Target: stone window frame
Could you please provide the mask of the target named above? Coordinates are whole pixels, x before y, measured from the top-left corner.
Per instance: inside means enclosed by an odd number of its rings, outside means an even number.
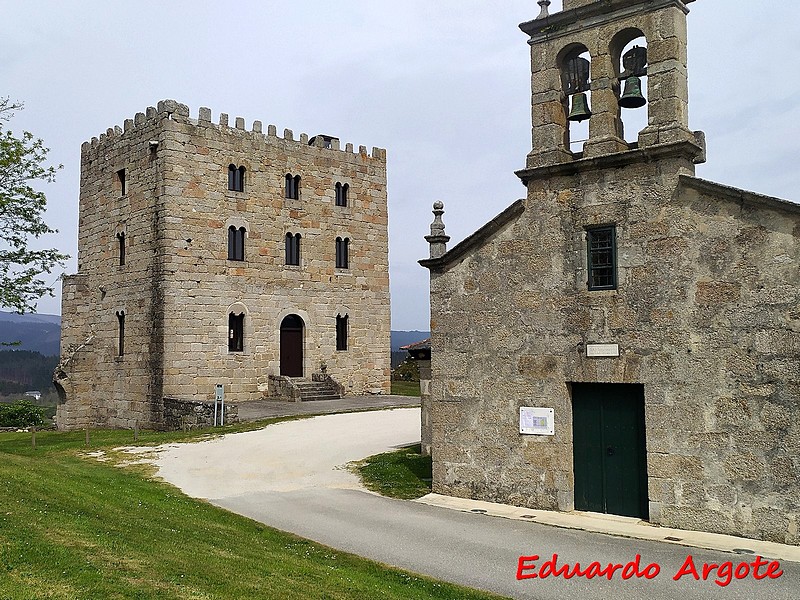
[[[589,291],[617,290],[618,283],[617,231],[615,223],[586,227],[587,285]]]
[[[126,262],[126,234],[124,230],[119,230],[115,236],[117,240],[118,266],[125,266]]]
[[[247,171],[246,167],[243,165],[237,166],[231,162],[228,167],[228,191],[239,192],[245,192],[245,175]]]
[[[228,312],[228,353],[244,353],[245,323],[246,312],[237,313],[233,312]]]
[[[125,339],[125,309],[116,310],[116,315],[118,323],[117,331],[118,335],[117,346],[117,351],[116,358],[121,360],[125,353],[124,341]]]
[[[292,234],[291,232],[287,232],[284,237],[285,243],[285,266],[296,267],[300,267],[302,263],[301,242],[303,236],[299,233]]]
[[[336,316],[336,351],[348,351],[349,320],[349,314],[347,313],[343,314],[339,313]]]
[[[284,195],[286,199],[295,200],[300,200],[301,179],[301,175],[292,175],[291,173],[287,173],[284,177]]]
[[[241,224],[238,228],[235,224],[230,224],[227,229],[227,261],[245,262],[245,241],[247,237],[247,228]]]
[[[348,207],[349,199],[349,193],[350,187],[349,183],[336,182],[335,187],[335,206],[344,208]]]
[[[116,181],[116,186],[119,191],[120,198],[127,195],[127,188],[126,169],[122,168],[115,171]]]
[[[344,235],[342,236],[337,236],[335,243],[335,269],[350,270],[350,247],[351,237]]]

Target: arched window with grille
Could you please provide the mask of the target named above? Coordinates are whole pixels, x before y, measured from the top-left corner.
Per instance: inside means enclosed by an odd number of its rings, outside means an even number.
[[[244,243],[246,235],[246,229],[243,227],[237,228],[232,225],[228,229],[228,260],[237,261],[244,261]]]

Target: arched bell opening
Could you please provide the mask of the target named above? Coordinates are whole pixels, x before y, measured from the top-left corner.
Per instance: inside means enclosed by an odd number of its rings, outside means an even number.
[[[563,49],[558,55],[558,65],[561,78],[563,97],[563,104],[566,118],[565,137],[565,148],[573,153],[579,153],[583,151],[584,143],[589,139],[589,120],[591,116],[591,58],[587,48],[581,44],[571,44]]]
[[[636,28],[628,28],[617,33],[612,40],[610,50],[616,73],[616,83],[614,88],[617,95],[619,110],[619,136],[629,144],[634,145],[638,142],[639,133],[648,125],[649,117],[648,101],[647,50],[647,40],[642,31]]]

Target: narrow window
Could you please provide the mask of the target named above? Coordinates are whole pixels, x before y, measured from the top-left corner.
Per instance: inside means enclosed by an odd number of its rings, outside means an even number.
[[[293,176],[290,174],[286,174],[285,179],[285,197],[288,199],[299,199],[300,181],[300,176],[298,175]]]
[[[241,166],[237,168],[234,164],[230,164],[228,168],[228,189],[232,191],[236,191],[240,192],[244,191],[244,183],[245,167]]]
[[[336,315],[336,347],[337,351],[343,351],[347,350],[348,344],[348,315],[340,316],[342,315]]]
[[[336,268],[340,268],[345,269],[349,268],[349,238],[336,237]]]
[[[125,320],[125,315],[124,311],[117,311],[116,314],[118,321],[118,356],[122,357],[124,354],[124,342]]]
[[[230,226],[228,229],[228,260],[239,261],[244,261],[244,243],[246,232],[246,230],[243,226],[238,229],[234,226]]]
[[[121,266],[125,265],[126,257],[126,251],[125,232],[120,232],[116,235],[118,242],[119,265]]]
[[[296,234],[287,233],[285,239],[285,264],[287,265],[300,266],[300,245],[301,237],[300,233]]]
[[[588,290],[616,289],[617,285],[616,270],[616,239],[614,226],[592,228],[587,230],[588,270]]]
[[[349,184],[342,184],[337,181],[335,188],[335,205],[345,207],[347,206],[348,198]]]
[[[116,175],[119,183],[120,195],[123,196],[126,194],[126,174],[125,169],[122,169],[118,171],[117,170]]]
[[[228,344],[229,352],[243,352],[244,323],[244,313],[239,314],[229,313],[229,327]]]

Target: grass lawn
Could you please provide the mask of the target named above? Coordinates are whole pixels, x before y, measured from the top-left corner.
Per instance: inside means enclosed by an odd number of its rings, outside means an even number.
[[[402,499],[415,499],[431,492],[431,457],[420,455],[420,444],[413,446],[372,456],[362,461],[355,463],[355,470],[360,475],[365,486],[370,490],[385,496]]]
[[[483,599],[495,597],[402,572],[295,537],[187,497],[174,487],[148,479],[145,467],[122,467],[85,456],[86,452],[101,449],[113,457],[112,447],[132,444],[131,431],[92,431],[92,448],[84,447],[84,432],[38,432],[34,451],[29,433],[0,433],[0,597],[5,600],[60,599],[213,599],[402,598]],[[203,433],[141,433],[139,445],[150,445],[197,437]]]
[[[395,395],[411,396],[420,397],[420,385],[419,381],[393,381],[391,383],[391,393]]]

